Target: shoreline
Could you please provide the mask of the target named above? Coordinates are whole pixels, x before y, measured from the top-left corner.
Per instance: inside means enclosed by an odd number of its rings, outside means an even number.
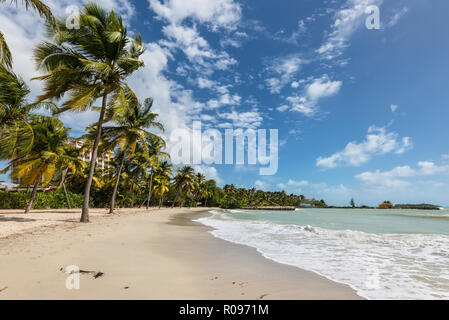
[[[122,210],[120,215],[93,215],[91,224],[75,224],[68,221],[48,227],[38,227],[23,233],[0,238],[0,269],[2,274],[0,289],[8,287],[0,293],[0,299],[151,299],[159,300],[172,299],[178,300],[255,299],[285,299],[289,300],[304,299],[363,299],[349,286],[331,281],[315,273],[279,263],[265,258],[254,248],[229,242],[215,237],[210,233],[212,229],[192,220],[208,215],[210,209],[194,209],[130,210]],[[69,290],[65,288],[65,281],[68,275],[63,272],[68,265],[77,265],[83,270],[101,272],[105,274],[97,279],[87,274],[81,274],[81,290]],[[0,213],[0,225],[5,215]]]

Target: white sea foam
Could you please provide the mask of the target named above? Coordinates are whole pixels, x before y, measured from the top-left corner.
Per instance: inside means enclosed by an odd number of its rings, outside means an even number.
[[[214,211],[212,216],[199,219],[198,221],[215,229],[211,234],[225,240],[254,247],[267,258],[279,262],[315,272],[332,280],[349,285],[356,290],[359,295],[369,299],[449,299],[449,236],[441,235],[409,234],[396,234],[380,235],[348,230],[341,231],[324,229],[311,226],[285,225],[264,221],[236,220],[218,211]]]

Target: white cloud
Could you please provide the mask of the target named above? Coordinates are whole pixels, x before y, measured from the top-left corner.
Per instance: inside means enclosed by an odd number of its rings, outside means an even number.
[[[308,86],[306,90],[307,95],[310,100],[316,101],[322,98],[327,97],[334,95],[338,93],[341,87],[342,83],[341,81],[332,81],[325,77],[321,77],[323,78],[317,79]]]
[[[417,181],[410,181],[409,178],[418,177],[425,177],[439,175],[449,175],[449,165],[445,165],[439,166],[432,162],[428,161],[418,162],[418,166],[415,170],[409,166],[402,166],[396,167],[389,171],[383,171],[377,170],[373,172],[369,171],[356,175],[356,179],[364,183],[366,188],[380,189],[385,188],[398,189],[410,186]]]
[[[213,29],[222,28],[234,29],[240,20],[241,18],[241,5],[232,0],[210,0],[206,1],[202,0],[166,0],[162,2],[158,0],[149,0],[150,6],[158,16],[166,20],[172,24],[180,24],[185,20],[190,18],[201,23],[206,23],[211,25]]]
[[[349,45],[349,40],[354,33],[360,28],[365,26],[364,22],[366,17],[365,11],[368,6],[375,5],[380,6],[383,2],[383,0],[347,0],[343,6],[335,15],[332,30],[326,39],[326,40],[316,52],[318,53],[327,59],[332,59],[342,54],[343,50]]]
[[[395,12],[393,16],[392,16],[387,24],[387,27],[392,27],[396,25],[402,17],[408,13],[409,12],[409,8],[405,7]]]
[[[304,187],[309,186],[309,182],[305,180],[297,181],[291,179],[286,183],[281,183],[277,185],[278,188],[283,190],[290,191],[295,191],[293,190],[299,191],[301,190],[300,187]]]
[[[234,110],[230,112],[224,112],[218,114],[219,118],[229,121],[231,121],[231,123],[228,122],[227,122],[220,127],[229,127],[230,123],[235,128],[248,128],[255,129],[260,127],[263,121],[262,117],[258,111],[238,112]]]
[[[222,178],[220,177],[218,172],[216,168],[211,166],[201,165],[196,165],[192,167],[194,168],[196,172],[198,172],[202,174],[206,177],[207,180],[213,179],[214,180],[219,184],[222,184],[223,182]]]
[[[358,166],[369,161],[373,156],[391,153],[400,154],[404,153],[412,147],[411,138],[407,137],[400,139],[397,133],[393,132],[388,132],[385,127],[380,128],[372,125],[368,130],[365,140],[361,143],[353,142],[348,143],[344,149],[327,158],[319,157],[316,162],[317,167],[330,168],[334,168],[343,165]]]
[[[276,111],[283,112],[287,111],[290,107],[287,105],[283,105],[275,109],[278,110]]]
[[[217,85],[217,82],[212,80],[211,80],[201,77],[200,76],[197,80],[198,86],[200,88],[208,88],[208,89],[212,88]]]
[[[163,27],[162,32],[170,41],[164,40],[160,41],[160,44],[173,51],[179,48],[179,49],[183,51],[189,61],[202,67],[202,71],[211,73],[213,69],[224,70],[228,68],[228,67],[237,63],[238,62],[225,51],[217,52],[211,48],[208,42],[201,36],[199,34],[195,26],[189,27],[171,24]]]
[[[400,107],[398,105],[393,104],[390,106],[391,112],[395,113],[394,112]]]
[[[325,75],[320,78],[313,79],[305,88],[303,94],[300,96],[293,96],[287,97],[287,101],[291,104],[290,110],[301,113],[306,116],[313,116],[317,112],[319,100],[332,96],[336,94],[340,91],[342,85],[342,81],[334,81],[330,80],[328,76]]]
[[[281,41],[286,43],[293,44],[298,44],[298,41],[302,35],[304,35],[307,31],[307,29],[306,24],[304,20],[299,20],[298,23],[296,30],[295,30],[288,36],[285,35],[285,31],[283,29],[276,33],[273,37],[273,39]]]
[[[292,77],[299,71],[302,64],[307,63],[297,55],[289,55],[289,56],[278,58],[271,62],[267,69],[267,71],[270,73],[275,75],[265,80],[267,86],[272,94],[276,93],[280,93],[281,89],[292,81]]]
[[[270,186],[265,182],[260,180],[256,180],[254,184],[254,187],[259,190],[267,191],[268,190]]]

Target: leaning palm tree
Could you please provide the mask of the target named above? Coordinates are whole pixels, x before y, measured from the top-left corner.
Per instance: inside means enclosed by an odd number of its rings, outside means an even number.
[[[11,170],[11,177],[14,179],[20,179],[22,185],[33,186],[32,193],[28,204],[24,213],[29,213],[33,206],[39,184],[46,186],[52,181],[58,165],[72,161],[77,161],[66,154],[66,147],[68,139],[68,129],[64,127],[63,123],[58,119],[50,117],[34,118],[31,123],[35,137],[33,145],[30,151],[27,155],[21,156],[11,160],[8,165],[3,171],[4,172]]]
[[[38,108],[56,109],[55,104],[48,102],[39,102],[31,103],[27,100],[30,90],[23,80],[17,75],[0,64],[0,159],[2,160],[14,158],[29,152],[33,144],[34,139],[33,130],[29,120],[37,116],[30,113]]]
[[[193,168],[189,166],[185,166],[179,169],[178,168],[178,173],[174,179],[174,187],[176,191],[176,195],[172,205],[173,208],[180,197],[181,193],[187,198],[195,188],[195,172]],[[181,208],[186,200],[185,199],[181,203]]]
[[[150,127],[156,127],[160,130],[164,130],[163,125],[155,120],[159,115],[152,112],[152,99],[145,99],[145,104],[142,106],[137,99],[128,99],[126,102],[126,107],[119,107],[121,111],[117,113],[111,112],[110,118],[115,125],[104,127],[105,149],[115,149],[117,146],[119,150],[119,158],[121,161],[116,180],[111,200],[110,209],[111,215],[114,211],[114,206],[120,180],[120,176],[126,159],[133,155],[139,145],[142,150],[148,152],[148,144],[147,146],[148,137],[155,135],[147,131]]]
[[[90,3],[85,5],[80,15],[80,28],[75,30],[68,29],[63,21],[58,20],[56,29],[48,29],[53,42],[45,42],[37,46],[35,50],[35,58],[38,68],[48,73],[38,79],[45,81],[44,94],[39,98],[42,100],[67,98],[58,112],[64,112],[68,110],[84,111],[92,107],[97,99],[101,99],[101,104],[99,118],[96,124],[96,135],[92,150],[88,179],[85,185],[81,222],[89,222],[89,201],[90,191],[95,170],[95,164],[104,121],[107,109],[125,104],[128,95],[136,96],[126,83],[126,78],[145,64],[139,58],[144,52],[141,35],[137,33],[134,39],[129,38],[121,16],[117,16],[113,11],[107,12],[95,3]]]
[[[55,26],[56,22],[54,17],[49,7],[39,0],[22,0],[22,1],[27,9],[30,7],[35,11],[39,13],[41,17],[42,17],[51,25]],[[8,68],[12,68],[12,56],[3,34],[0,31],[0,64]],[[17,4],[17,0],[0,0],[0,4],[9,1],[9,2]]]

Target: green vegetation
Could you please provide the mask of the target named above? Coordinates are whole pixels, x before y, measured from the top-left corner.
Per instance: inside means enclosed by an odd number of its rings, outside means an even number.
[[[63,190],[60,189],[47,192],[38,192],[35,199],[34,204],[34,209],[63,209],[68,207],[67,200]],[[31,195],[31,192],[22,191],[16,192],[10,192],[0,191],[0,199],[1,209],[22,209],[27,206],[29,199]],[[80,194],[76,194],[68,191],[68,196],[71,203],[74,208],[81,208],[83,200],[83,196]]]

